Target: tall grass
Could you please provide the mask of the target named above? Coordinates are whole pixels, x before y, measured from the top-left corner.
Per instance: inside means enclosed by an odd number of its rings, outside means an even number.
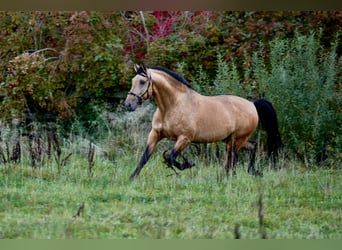
[[[86,159],[80,155],[74,155],[60,173],[54,164],[35,169],[22,165],[1,165],[0,170],[0,193],[1,197],[0,212],[0,238],[74,239],[95,238],[134,238],[193,239],[200,238],[231,239],[236,237],[236,225],[238,225],[240,237],[246,239],[261,238],[258,212],[259,208],[259,197],[262,197],[263,229],[267,239],[341,239],[341,177],[337,170],[308,169],[298,166],[296,162],[287,162],[288,167],[277,171],[270,168],[264,168],[264,178],[256,178],[248,174],[244,165],[240,163],[236,176],[224,177],[218,182],[217,173],[224,173],[221,165],[215,164],[209,167],[198,161],[196,167],[177,175],[169,175],[173,172],[163,165],[159,156],[153,157],[148,163],[137,180],[129,183],[128,178],[135,166],[135,161],[129,156],[121,157],[114,163],[100,156],[96,157],[93,175],[88,175]]]

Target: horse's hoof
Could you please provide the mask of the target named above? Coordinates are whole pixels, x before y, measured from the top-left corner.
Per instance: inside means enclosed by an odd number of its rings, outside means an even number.
[[[191,168],[195,166],[195,163],[191,161],[187,160],[186,159],[186,163],[185,161],[184,164],[185,168]]]
[[[263,177],[263,173],[261,171],[255,170],[252,174],[255,176],[259,177]]]
[[[134,181],[132,180],[136,179],[136,175],[132,174],[129,179],[129,181]]]
[[[252,170],[247,171],[250,172],[248,173],[254,176],[261,177],[263,177],[263,173],[261,171],[254,169]]]

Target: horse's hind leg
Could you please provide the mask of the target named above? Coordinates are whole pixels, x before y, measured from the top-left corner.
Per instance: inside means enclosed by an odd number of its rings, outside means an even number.
[[[263,174],[259,170],[255,169],[255,163],[256,149],[257,143],[253,141],[248,141],[245,146],[248,150],[249,159],[248,168],[248,173],[249,173],[256,176],[262,176]]]
[[[233,138],[229,137],[226,140],[226,156],[225,171],[228,176],[231,168],[234,176],[236,173],[236,168],[235,168],[238,161],[238,151]]]
[[[236,175],[236,166],[239,159],[238,155],[238,151],[235,145],[234,144],[232,151],[232,171],[233,175]]]

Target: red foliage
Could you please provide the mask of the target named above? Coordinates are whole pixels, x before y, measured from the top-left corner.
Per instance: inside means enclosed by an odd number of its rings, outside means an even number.
[[[151,36],[152,40],[154,38],[161,38],[169,36],[172,33],[173,29],[174,22],[178,20],[177,16],[173,15],[171,15],[169,11],[153,11],[152,14],[155,18],[155,22],[153,25],[153,33]]]

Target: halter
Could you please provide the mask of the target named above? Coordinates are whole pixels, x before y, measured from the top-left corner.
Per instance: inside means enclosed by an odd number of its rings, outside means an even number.
[[[141,105],[143,100],[142,101],[142,97],[146,94],[147,94],[147,100],[150,96],[148,92],[148,91],[151,85],[152,87],[152,93],[153,91],[153,85],[152,78],[149,77],[145,74],[139,74],[142,76],[147,77],[148,81],[148,85],[145,91],[140,95],[137,94],[133,92],[129,91],[128,94],[128,95],[132,95],[138,99],[138,104]]]

